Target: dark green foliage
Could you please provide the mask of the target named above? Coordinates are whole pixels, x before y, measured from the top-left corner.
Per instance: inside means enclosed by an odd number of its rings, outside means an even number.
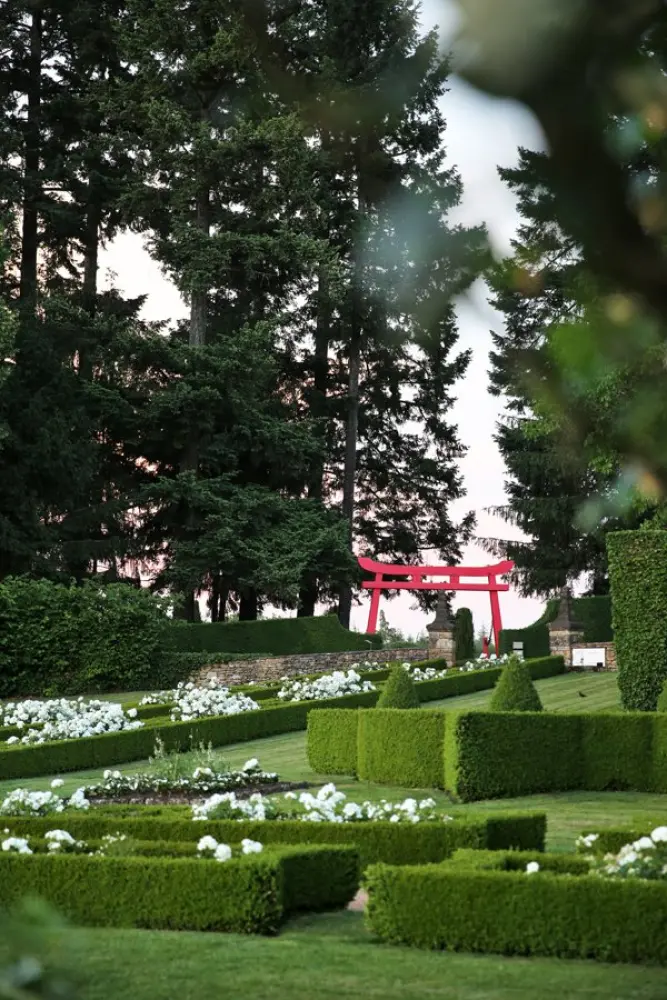
[[[657,704],[657,711],[662,712],[667,712],[667,679],[663,683],[662,688]]]
[[[248,933],[273,933],[288,915],[299,910],[316,910],[345,905],[355,894],[358,883],[358,857],[352,848],[306,847],[281,847],[222,863],[197,858],[57,856],[35,854],[28,859],[6,854],[0,858],[2,904],[12,903],[26,894],[39,895],[79,924],[98,926],[230,931]]]
[[[347,709],[327,709],[309,712],[307,723],[307,755],[310,766],[316,773],[326,775],[355,775],[357,767],[357,746],[358,712]]]
[[[615,880],[590,876],[549,873],[528,875],[524,872],[459,870],[445,865],[435,866],[394,867],[383,865],[372,866],[364,879],[370,897],[366,913],[368,927],[383,940],[425,948],[508,954],[592,958],[602,961],[631,962],[667,962],[667,939],[663,933],[667,906],[667,884],[639,879]]]
[[[475,654],[474,641],[474,632],[472,612],[467,608],[459,608],[456,612],[454,619],[454,627],[455,659],[457,663],[465,662],[473,658]]]
[[[448,713],[445,734],[445,788],[465,801],[577,790],[603,791],[617,789],[662,792],[667,791],[667,718],[659,714],[637,713],[630,714],[606,713],[575,714],[462,712]]]
[[[499,655],[509,654],[513,653],[513,642],[523,642],[524,646],[523,651],[524,659],[529,659],[550,656],[550,648],[548,623],[555,618],[558,610],[558,600],[549,600],[543,613],[538,620],[531,625],[521,629],[501,629]]]
[[[574,598],[572,602],[573,612],[576,618],[583,627],[583,642],[604,642],[613,641],[614,637],[612,626],[612,601],[610,595],[601,595],[588,597]]]
[[[417,712],[410,710],[382,709],[378,706],[374,711],[360,710],[359,716],[357,773],[360,780],[366,780],[381,784],[393,784],[405,787],[422,788],[443,787],[443,753],[445,714],[440,712]]]
[[[202,835],[211,835],[221,842],[233,844],[245,838],[257,840],[265,845],[315,845],[348,845],[358,849],[361,868],[378,861],[401,865],[442,861],[460,847],[506,850],[516,849],[544,851],[546,816],[542,813],[495,814],[491,817],[473,816],[446,822],[399,824],[389,822],[313,823],[298,821],[255,821],[209,820],[193,823],[189,815],[166,807],[155,808],[135,807],[129,816],[126,809],[116,807],[98,808],[88,813],[62,813],[57,822],[76,838],[91,842],[118,831],[138,841],[153,841],[161,843],[196,842]],[[27,818],[3,817],[3,823],[13,834],[37,837],[54,827],[53,817]]]
[[[66,586],[45,580],[9,578],[0,583],[0,697],[89,693],[117,690],[141,689],[154,684],[160,671],[165,630],[168,626],[164,602],[146,590],[123,584]]]
[[[221,746],[277,734],[305,729],[309,712],[315,707],[374,706],[378,692],[372,691],[326,701],[280,704],[237,715],[212,717],[191,722],[150,722],[142,729],[71,740],[25,746],[17,745],[0,750],[0,780],[19,778],[100,767],[148,758],[154,749],[155,739],[159,734],[167,750],[189,748],[192,742]]]
[[[607,545],[612,602],[613,625],[618,669],[618,682],[623,707],[631,710],[654,711],[667,673],[667,531],[625,531],[612,533],[607,536]]]
[[[395,665],[392,669],[378,700],[377,707],[382,708],[407,709],[415,709],[419,707],[420,701],[415,685],[406,669],[401,665]]]
[[[381,648],[381,638],[377,635],[364,635],[344,629],[333,614],[310,618],[306,617],[223,623],[187,623],[175,622],[169,633],[169,647],[182,652],[247,653],[275,656],[326,652],[359,651],[360,655],[370,648]]]
[[[501,670],[500,677],[490,700],[489,711],[496,712],[512,712],[516,711],[535,712],[544,710],[542,704],[528,669],[520,659],[514,656],[509,661]]]

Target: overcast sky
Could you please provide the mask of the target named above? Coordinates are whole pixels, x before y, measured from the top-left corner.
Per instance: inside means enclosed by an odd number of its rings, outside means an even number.
[[[514,200],[497,176],[497,167],[515,164],[518,146],[541,148],[540,130],[530,115],[516,104],[486,98],[454,78],[441,104],[448,124],[444,139],[450,163],[458,167],[464,186],[463,202],[452,219],[468,226],[485,222],[496,250],[507,250],[517,222]],[[479,535],[509,537],[510,527],[483,512],[485,507],[503,504],[504,464],[491,438],[503,404],[487,394],[488,353],[491,345],[490,332],[500,321],[485,301],[484,288],[475,288],[474,293],[458,305],[460,348],[472,348],[473,356],[469,371],[460,384],[454,414],[461,439],[469,450],[461,465],[468,495],[451,508],[456,519],[471,509],[477,511]],[[143,314],[146,319],[177,319],[187,312],[177,289],[164,278],[158,265],[149,257],[139,236],[127,233],[117,238],[102,254],[101,267],[114,273],[117,287],[129,297],[149,293]],[[414,598],[406,593],[382,604],[390,624],[412,633],[421,631],[430,618],[414,608]],[[500,595],[504,623],[511,627],[529,624],[540,615],[543,603],[511,593]],[[454,28],[453,6],[445,0],[424,0],[423,23],[427,29],[439,24],[446,44]],[[491,621],[487,595],[474,593],[455,596],[455,608],[463,604],[473,610],[476,628]],[[493,560],[481,549],[473,544],[464,551],[464,565],[484,565]],[[353,613],[353,627],[365,628],[368,604],[365,597]]]

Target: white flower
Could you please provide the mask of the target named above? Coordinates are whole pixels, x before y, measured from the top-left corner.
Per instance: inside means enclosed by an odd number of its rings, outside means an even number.
[[[662,826],[654,829],[651,833],[651,839],[655,844],[660,843],[667,843],[667,826]]]
[[[540,864],[534,861],[526,864],[526,870],[525,870],[527,874],[532,874],[538,872],[540,869]]]
[[[61,787],[65,784],[64,783],[63,779],[59,778],[56,778],[51,781],[51,788],[55,789]]]
[[[232,848],[225,844],[218,844],[214,852],[214,858],[216,861],[223,862],[228,861],[232,856]]]
[[[31,854],[33,853],[28,844],[27,838],[11,837],[2,842],[1,846],[3,851],[8,852],[16,852],[20,854]]]
[[[656,847],[651,837],[644,836],[635,842],[632,846],[634,850],[639,851],[653,849]]]
[[[263,849],[263,845],[259,842],[246,838],[241,841],[242,853],[245,855],[255,853],[261,853]]]
[[[15,744],[19,742],[19,737],[15,736],[11,736],[6,740],[6,744],[11,745]]]
[[[257,758],[253,758],[245,762],[243,766],[242,770],[246,772],[255,770],[259,768],[259,762]]]
[[[131,708],[127,710],[127,716],[132,719],[136,718],[138,713],[136,708]]]
[[[197,845],[198,852],[209,851],[215,851],[218,846],[217,840],[209,835],[201,837]]]

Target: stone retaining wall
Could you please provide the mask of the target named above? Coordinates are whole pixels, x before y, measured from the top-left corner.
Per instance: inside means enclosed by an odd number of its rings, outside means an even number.
[[[275,681],[284,676],[290,677],[305,674],[330,672],[335,669],[348,668],[357,663],[367,663],[379,665],[389,662],[418,662],[428,658],[428,650],[421,647],[395,650],[373,650],[350,652],[338,652],[315,654],[304,654],[228,663],[207,665],[192,678],[197,683],[205,683],[212,680],[222,684],[243,684],[252,681]]]

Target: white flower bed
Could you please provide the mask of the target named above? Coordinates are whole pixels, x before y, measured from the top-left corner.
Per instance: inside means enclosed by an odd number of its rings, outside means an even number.
[[[0,815],[21,817],[44,816],[63,812],[66,808],[84,810],[90,808],[90,802],[86,797],[84,788],[77,789],[69,799],[63,799],[52,791],[30,791],[26,789],[19,788],[8,794],[0,805]]]
[[[169,704],[174,701],[175,694],[174,690],[163,690],[144,695],[139,703],[141,706],[164,705]]]
[[[43,701],[31,700],[9,703],[5,706],[2,721],[3,725],[16,727],[21,731],[27,728],[26,735],[9,737],[5,745],[41,743],[99,735],[103,733],[137,729],[143,726],[143,722],[136,720],[136,709],[131,709],[126,713],[120,704],[96,700],[85,702],[82,697],[75,700],[57,699]]]
[[[132,853],[122,845],[128,840],[125,834],[108,834],[102,837],[100,846],[94,851],[89,850],[88,843],[77,840],[67,831],[58,829],[44,833],[47,853],[84,853],[105,857],[109,854]],[[235,853],[240,856],[262,853],[263,849],[262,843],[246,838],[241,841],[240,849],[233,850],[232,846],[216,841],[212,836],[203,836],[197,844],[197,857],[224,862],[231,859]],[[13,852],[25,855],[35,854],[29,843],[29,837],[6,836],[0,843],[0,849],[7,853]],[[10,832],[5,830],[6,835]]]
[[[330,699],[352,694],[374,691],[376,687],[369,681],[364,681],[355,668],[351,667],[348,671],[334,671],[330,674],[325,674],[313,680],[292,680],[284,683],[276,695],[280,700],[295,702],[301,701]]]
[[[488,656],[482,655],[473,660],[468,661],[457,669],[466,672],[480,670],[498,667],[507,665],[511,657],[507,654],[497,657],[494,653]]]
[[[260,768],[258,760],[254,758],[245,763],[241,769],[232,771],[218,772],[209,767],[196,767],[191,776],[177,777],[173,778],[149,773],[141,773],[126,775],[117,770],[104,770],[103,781],[85,788],[85,794],[93,799],[110,798],[134,793],[139,794],[178,792],[188,792],[205,794],[278,782],[278,774],[271,772],[265,772]]]
[[[620,878],[636,878],[667,881],[667,826],[661,826],[654,829],[649,836],[644,836],[633,842],[623,846],[617,854],[609,853],[601,859],[591,859],[593,872],[605,877]],[[580,848],[591,847],[597,835],[589,835],[585,838],[579,838],[577,843]]]
[[[192,808],[192,820],[221,819],[250,820],[293,819],[309,822],[331,822],[340,823],[382,821],[398,823],[417,823],[421,821],[450,821],[452,817],[435,812],[435,800],[429,798],[418,801],[412,798],[396,803],[391,803],[384,800],[378,803],[366,801],[360,803],[348,802],[345,793],[338,791],[332,782],[321,788],[316,795],[305,792],[297,796],[291,792],[285,794],[283,802],[257,794],[251,796],[246,800],[239,800],[233,792],[214,795],[200,804],[194,804]]]
[[[206,687],[198,687],[192,682],[180,683],[174,691],[174,707],[171,712],[171,721],[189,721],[201,717],[231,715],[238,714],[259,709],[259,705],[252,699],[243,693],[232,694],[227,687],[220,687],[213,681]]]

